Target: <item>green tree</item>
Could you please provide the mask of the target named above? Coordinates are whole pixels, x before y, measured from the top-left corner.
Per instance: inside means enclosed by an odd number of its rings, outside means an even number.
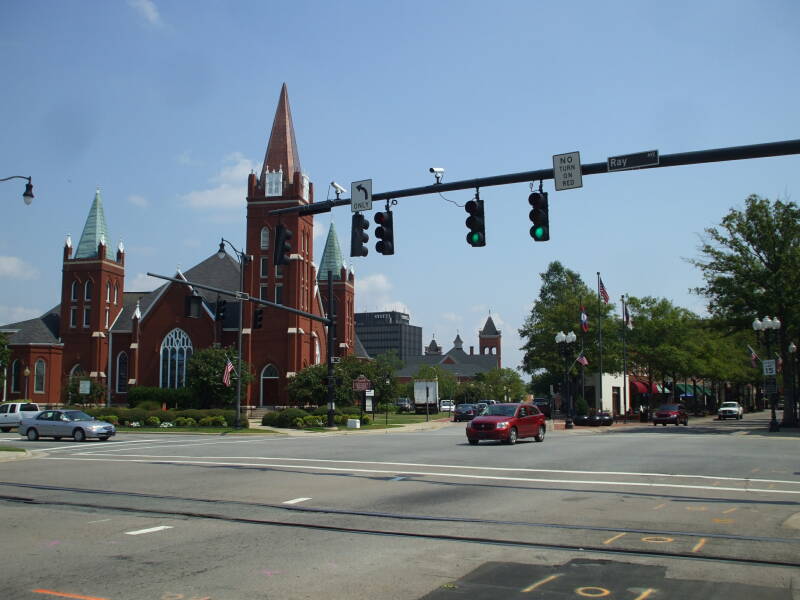
[[[526,387],[521,377],[515,370],[507,368],[496,368],[482,374],[480,384],[484,394],[483,399],[491,399],[501,402],[519,402],[523,400],[526,393]]]
[[[222,380],[226,363],[229,357],[235,368],[238,368],[237,355],[234,348],[206,348],[197,351],[192,355],[187,364],[187,387],[197,401],[197,405],[202,409],[213,408],[221,408],[234,406],[236,401],[236,375],[232,374],[232,386],[225,386]],[[245,395],[246,387],[253,379],[249,365],[243,361],[241,367],[242,399]]]
[[[731,330],[748,331],[754,318],[762,315],[777,316],[783,324],[778,331],[778,349],[785,363],[789,365],[788,340],[797,339],[800,328],[800,208],[793,202],[772,201],[752,194],[746,199],[743,210],[731,209],[718,226],[705,229],[706,236],[700,247],[700,258],[690,261],[701,270],[705,284],[694,291],[707,298],[709,312]],[[788,397],[785,405],[784,424],[796,425],[793,398]]]

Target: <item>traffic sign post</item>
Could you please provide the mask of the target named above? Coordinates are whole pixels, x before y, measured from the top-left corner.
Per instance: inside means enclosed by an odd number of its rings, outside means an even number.
[[[361,375],[353,381],[353,391],[366,391],[371,389],[371,381],[364,376],[365,375]]]
[[[762,369],[763,375],[768,376],[773,376],[777,374],[776,367],[776,362],[773,358],[768,360],[762,360]]]
[[[372,210],[372,179],[357,181],[351,183],[351,212],[369,211]]]
[[[555,189],[557,191],[579,188],[582,188],[582,175],[580,157],[580,153],[576,151],[570,153],[553,155],[553,166]]]

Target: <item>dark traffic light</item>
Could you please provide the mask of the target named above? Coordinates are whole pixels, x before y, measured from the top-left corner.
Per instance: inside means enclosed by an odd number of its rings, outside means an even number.
[[[392,211],[388,210],[384,212],[379,212],[375,214],[374,221],[378,226],[375,230],[375,237],[379,240],[376,244],[376,249],[380,254],[387,255],[394,255],[393,218]]]
[[[277,225],[276,232],[276,239],[274,257],[274,265],[286,265],[290,263],[291,247],[292,231],[282,225]]]
[[[355,256],[363,257],[368,255],[368,248],[364,245],[369,241],[369,236],[366,232],[369,226],[366,217],[359,212],[355,212],[352,217],[351,238],[351,242],[350,257],[357,257]]]
[[[215,318],[218,321],[223,321],[225,316],[226,307],[227,301],[222,300],[217,302]]]
[[[254,310],[253,325],[253,329],[259,329],[262,327],[263,313],[263,308],[257,308]]]
[[[529,217],[533,224],[530,230],[531,237],[538,242],[550,240],[549,229],[548,196],[547,192],[535,191],[529,195],[528,200],[532,207]]]
[[[484,201],[479,199],[475,199],[466,203],[465,210],[470,216],[466,219],[465,224],[470,230],[466,237],[469,244],[474,247],[481,247],[486,245],[484,210]]]
[[[198,295],[192,294],[186,296],[185,303],[185,316],[189,318],[199,318],[201,314],[202,306],[202,297]]]

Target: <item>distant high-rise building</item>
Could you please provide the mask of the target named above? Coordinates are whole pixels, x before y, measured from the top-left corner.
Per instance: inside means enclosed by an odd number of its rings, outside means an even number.
[[[421,356],[422,352],[422,327],[410,325],[410,319],[408,314],[393,311],[383,312],[355,313],[355,326],[356,334],[371,358],[392,350],[396,351],[399,358],[405,362],[409,359]]]

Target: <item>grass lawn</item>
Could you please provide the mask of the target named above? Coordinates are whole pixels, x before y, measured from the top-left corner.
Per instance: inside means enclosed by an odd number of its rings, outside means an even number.
[[[0,446],[0,452],[4,451],[9,452],[25,452],[24,448],[5,446]]]

